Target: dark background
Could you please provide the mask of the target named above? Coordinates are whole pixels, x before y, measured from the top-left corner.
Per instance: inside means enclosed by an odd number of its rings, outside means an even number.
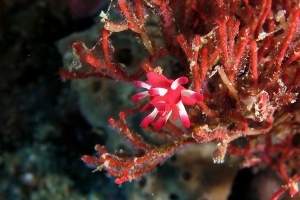
[[[113,180],[107,179],[104,173],[91,173],[92,169],[87,168],[80,158],[83,154],[93,154],[95,142],[100,142],[105,139],[95,133],[79,112],[77,102],[77,96],[70,88],[70,81],[63,81],[57,73],[62,66],[62,58],[55,44],[58,40],[73,33],[87,29],[94,24],[93,18],[97,17],[102,7],[107,6],[106,2],[89,0],[82,1],[42,0],[0,0],[0,7],[0,196],[0,200],[15,199],[115,199],[124,199],[123,190],[114,185]]]

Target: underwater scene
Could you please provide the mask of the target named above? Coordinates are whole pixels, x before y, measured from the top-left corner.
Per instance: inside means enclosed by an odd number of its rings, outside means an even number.
[[[300,200],[299,184],[300,180],[300,0],[12,0],[0,0],[0,200]]]

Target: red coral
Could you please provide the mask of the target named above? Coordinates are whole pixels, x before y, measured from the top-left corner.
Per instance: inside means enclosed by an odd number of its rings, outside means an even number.
[[[81,160],[100,169],[103,168],[116,177],[117,184],[139,177],[153,169],[158,163],[162,162],[180,148],[189,144],[200,144],[210,142],[217,142],[213,158],[216,163],[223,162],[228,148],[230,154],[239,154],[245,157],[244,166],[267,165],[275,169],[286,182],[285,186],[273,196],[273,200],[277,199],[280,194],[289,189],[292,196],[298,193],[297,184],[300,176],[299,145],[293,145],[293,140],[297,140],[300,128],[300,100],[298,95],[300,86],[300,14],[299,1],[265,0],[261,1],[253,0],[236,1],[224,0],[205,1],[201,0],[176,0],[172,1],[162,0],[135,0],[128,4],[123,0],[118,0],[118,5],[110,5],[114,9],[118,9],[123,16],[123,20],[117,22],[109,20],[109,14],[102,13],[104,27],[101,38],[94,48],[88,50],[83,43],[74,43],[74,60],[70,68],[61,70],[60,74],[63,78],[70,79],[97,77],[126,82],[136,82],[136,86],[149,90],[133,96],[133,100],[137,101],[146,96],[150,97],[150,102],[145,105],[139,105],[135,108],[120,112],[120,121],[109,119],[110,125],[120,130],[139,151],[138,155],[127,156],[107,152],[104,147],[97,145],[96,149],[101,155],[97,157],[83,156]],[[139,67],[133,71],[128,69],[121,64],[113,62],[113,48],[109,40],[110,34],[127,30],[138,36],[148,53]],[[125,117],[141,111],[148,111],[149,105],[155,108],[142,122],[143,128],[167,137],[169,142],[161,146],[150,145],[143,140],[141,136],[129,127]],[[168,56],[176,59],[180,64],[185,75],[173,81],[161,75],[161,68],[156,62]],[[184,127],[177,126],[168,120],[171,114],[174,121],[180,116]],[[236,139],[242,137],[246,138],[247,144],[242,146]],[[158,19],[157,28],[152,33],[154,21]],[[144,74],[149,79],[145,82],[139,81]],[[189,79],[190,84],[188,89],[182,87]],[[183,104],[192,105],[186,111]],[[159,117],[157,121],[152,125],[155,115]],[[164,66],[168,68],[173,70],[172,66]]]

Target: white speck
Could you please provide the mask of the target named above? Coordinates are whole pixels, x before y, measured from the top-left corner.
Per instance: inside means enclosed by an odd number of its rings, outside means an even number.
[[[25,183],[30,183],[33,179],[33,175],[31,173],[28,173],[24,174],[21,178],[21,180]]]
[[[191,61],[190,63],[190,67],[194,66],[196,63],[195,61]]]

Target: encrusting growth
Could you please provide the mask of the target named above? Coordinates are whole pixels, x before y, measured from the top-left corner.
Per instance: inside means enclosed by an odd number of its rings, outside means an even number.
[[[119,112],[120,120],[108,119],[109,124],[122,132],[133,146],[139,150],[139,154],[131,156],[108,152],[103,146],[97,145],[96,150],[100,156],[82,156],[83,161],[116,177],[115,182],[118,184],[138,178],[150,171],[185,145],[213,142],[217,143],[213,158],[214,162],[223,163],[226,152],[233,155],[243,155],[245,159],[242,165],[246,167],[255,165],[273,167],[286,183],[271,199],[276,200],[284,191],[289,190],[291,196],[297,195],[300,172],[299,152],[300,148],[300,104],[299,100],[300,60],[300,0],[289,1],[277,0],[242,0],[238,1],[224,0],[205,1],[201,0],[139,0],[129,1],[119,0],[109,6],[122,14],[123,20],[115,22],[110,19],[109,12],[101,14],[104,25],[101,38],[94,48],[89,49],[81,42],[73,43],[74,59],[70,68],[60,70],[60,76],[66,79],[79,79],[95,77],[124,82],[131,82],[137,86],[147,90],[133,96],[132,100],[137,103],[137,107]],[[124,65],[112,61],[114,51],[109,39],[112,33],[130,30],[138,38],[149,54],[131,74]],[[136,132],[129,127],[126,121],[126,116],[142,112],[151,112],[141,122],[142,128],[166,136],[170,141],[161,146],[149,144]],[[166,78],[156,61],[163,59],[167,56],[171,56],[181,64],[184,75],[177,75],[175,80]],[[155,18],[158,22],[160,43],[148,29],[149,20]],[[238,140],[241,136],[247,140],[247,144],[240,144]],[[145,104],[139,102],[143,98],[148,99]],[[182,123],[174,123],[179,117]],[[146,74],[147,80],[143,81]]]

